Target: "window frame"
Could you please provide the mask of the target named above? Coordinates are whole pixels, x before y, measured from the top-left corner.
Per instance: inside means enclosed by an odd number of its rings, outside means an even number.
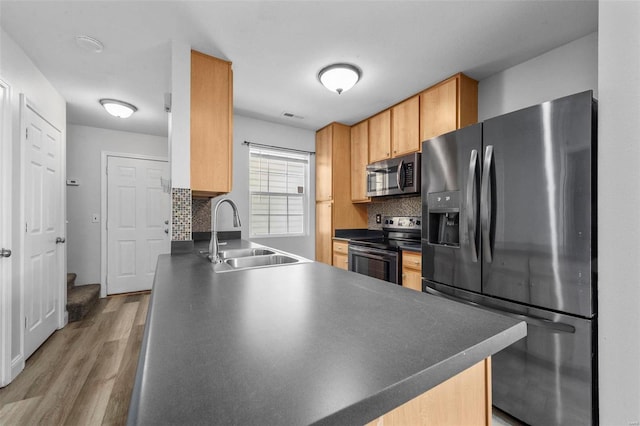
[[[305,237],[309,235],[309,230],[310,210],[309,201],[311,165],[311,154],[305,152],[276,147],[259,147],[249,145],[249,180],[248,184],[249,200],[249,234],[250,238],[280,238]],[[304,165],[303,170],[303,191],[301,194],[292,192],[258,191],[253,190],[251,179],[252,173],[254,173],[252,160],[254,156],[269,158],[269,157],[281,159],[289,163],[299,163]],[[285,214],[288,228],[292,216],[302,216],[302,232],[270,233],[270,217],[275,216],[270,209],[268,214],[263,216],[267,217],[267,223],[268,233],[262,234],[258,234],[254,232],[254,216],[259,216],[254,213],[254,205],[253,196],[272,197],[285,197],[287,200],[287,211],[289,206],[289,197],[297,198],[301,200],[302,208],[302,215]],[[285,176],[289,175],[288,171]]]

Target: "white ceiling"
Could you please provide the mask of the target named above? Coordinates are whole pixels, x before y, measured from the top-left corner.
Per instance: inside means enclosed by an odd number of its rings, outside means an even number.
[[[171,92],[171,40],[189,43],[193,49],[234,62],[234,110],[239,114],[314,130],[334,121],[353,124],[459,71],[479,80],[597,30],[598,1],[293,1],[21,1],[1,0],[0,5],[0,22],[3,29],[16,41],[67,101],[68,123],[159,135],[167,135],[167,117],[164,111],[164,93]],[[340,96],[323,88],[317,80],[318,70],[334,62],[351,62],[363,70],[362,80],[352,89]],[[97,102],[104,97],[124,100],[138,106],[138,112],[126,120],[109,117]],[[104,52],[97,54],[80,49],[75,42],[76,35],[88,35],[103,41]],[[304,118],[284,118],[284,111]]]

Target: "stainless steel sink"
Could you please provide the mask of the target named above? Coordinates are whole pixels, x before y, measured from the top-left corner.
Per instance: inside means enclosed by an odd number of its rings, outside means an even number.
[[[218,253],[221,262],[213,264],[214,272],[219,273],[237,271],[259,268],[283,266],[311,262],[309,259],[274,249],[263,247],[254,247],[252,248],[243,248],[222,250]]]
[[[249,257],[242,257],[226,259],[227,260],[223,261],[235,269],[242,268],[249,268],[272,265],[279,265],[293,263],[297,263],[299,260],[293,257],[280,254],[274,254],[272,255],[264,255]]]
[[[220,259],[243,258],[257,256],[271,255],[276,253],[273,251],[268,249],[258,248],[247,248],[243,249],[231,249],[218,252]]]

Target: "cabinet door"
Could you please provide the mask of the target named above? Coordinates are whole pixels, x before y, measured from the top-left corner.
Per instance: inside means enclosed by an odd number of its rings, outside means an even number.
[[[419,104],[419,96],[415,96],[393,107],[391,112],[392,126],[392,156],[395,157],[420,150]]]
[[[327,201],[332,200],[332,150],[332,127],[328,126],[320,130],[316,134],[316,201]]]
[[[458,111],[457,94],[457,77],[454,77],[425,91],[420,94],[420,132],[422,141],[457,129],[457,115]]]
[[[373,162],[391,158],[391,110],[386,110],[374,116],[369,119],[369,162]]]
[[[332,241],[333,233],[332,226],[333,214],[332,216],[333,204],[329,201],[325,201],[316,203],[316,260],[331,265],[332,263]]]
[[[366,177],[366,166],[369,162],[368,157],[369,142],[368,133],[368,120],[351,127],[351,200],[354,202],[368,202],[371,200],[366,195],[367,186]]]
[[[422,282],[421,278],[422,274],[421,259],[421,254],[419,253],[403,251],[402,256],[403,256],[402,263],[402,278],[403,276],[402,286],[418,291],[422,291]]]
[[[333,266],[341,269],[348,270],[348,243],[345,241],[333,241]]]
[[[232,187],[232,123],[233,113],[232,76],[231,63],[192,50],[191,59],[191,98],[190,127],[191,143],[190,147],[191,169],[191,188],[194,196],[204,196],[211,197],[230,192]]]

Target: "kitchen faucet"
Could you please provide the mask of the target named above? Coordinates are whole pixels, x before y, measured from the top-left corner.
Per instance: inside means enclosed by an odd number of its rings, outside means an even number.
[[[240,219],[237,207],[235,203],[231,199],[227,198],[223,198],[217,202],[214,208],[212,208],[211,233],[212,232],[211,238],[209,246],[209,258],[212,263],[221,263],[221,259],[219,257],[219,246],[217,234],[217,216],[218,210],[221,204],[226,202],[226,203],[230,204],[233,209],[233,223],[234,227],[240,227],[241,225]]]

